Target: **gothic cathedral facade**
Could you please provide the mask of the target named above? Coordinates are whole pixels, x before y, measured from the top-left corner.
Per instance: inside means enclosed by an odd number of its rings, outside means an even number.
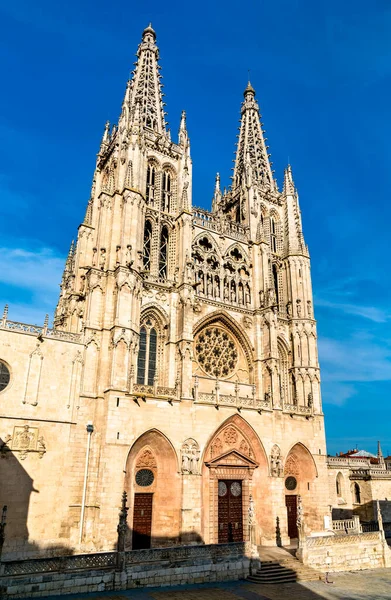
[[[52,330],[13,323],[5,312],[0,330],[0,360],[6,382],[0,394],[8,415],[1,423],[3,481],[0,502],[9,505],[9,522],[4,554],[10,558],[62,552],[108,550],[115,544],[118,509],[123,490],[128,491],[128,549],[194,543],[225,543],[249,539],[249,512],[254,511],[256,543],[276,545],[276,524],[283,543],[297,537],[296,518],[298,501],[302,506],[307,534],[322,530],[329,511],[326,448],[308,248],[304,241],[298,197],[289,165],[285,171],[282,192],[274,180],[254,89],[249,82],[244,94],[232,186],[223,192],[217,175],[211,212],[192,206],[192,164],[185,112],[181,117],[178,142],[172,141],[165,120],[158,49],[151,25],[143,31],[132,79],[128,82],[118,125],[106,125],[97,160],[90,201],[66,262]]]

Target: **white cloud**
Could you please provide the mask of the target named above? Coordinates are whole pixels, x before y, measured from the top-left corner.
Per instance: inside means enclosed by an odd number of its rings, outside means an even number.
[[[330,338],[319,338],[319,355],[323,380],[327,382],[352,382],[375,381],[386,381],[391,380],[391,350],[383,340],[364,334],[358,333],[349,338],[337,340]]]
[[[64,267],[65,261],[64,257],[57,254],[53,249],[47,248],[42,248],[36,251],[32,251],[19,248],[10,248],[0,247],[0,258],[2,266],[0,273],[0,282],[18,287],[25,288],[41,293],[48,291],[52,293],[54,289],[58,289]]]
[[[357,392],[355,385],[329,381],[322,386],[322,397],[323,403],[336,405],[337,406],[341,406],[345,404],[348,399],[352,398]]]
[[[324,298],[315,297],[315,305],[318,306],[329,308],[340,311],[344,313],[362,317],[378,323],[385,323],[390,317],[390,315],[380,308],[348,303],[331,301]]]
[[[29,249],[0,247],[0,258],[2,266],[0,273],[0,282],[1,286],[0,301],[3,305],[9,303],[9,319],[30,323],[42,323],[46,312],[52,315],[57,301],[62,274],[65,262],[65,258],[52,249],[45,247],[33,251]],[[11,300],[15,295],[15,287],[18,291],[16,301]]]

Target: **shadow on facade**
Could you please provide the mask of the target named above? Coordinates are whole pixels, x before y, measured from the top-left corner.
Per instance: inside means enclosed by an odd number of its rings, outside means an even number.
[[[16,455],[7,445],[8,441],[0,438],[0,514],[5,505],[7,509],[4,531],[4,542],[2,548],[0,546],[0,559],[10,560],[24,558],[34,558],[42,556],[42,548],[36,542],[29,542],[28,517],[32,495],[41,493],[34,486],[34,482]],[[69,548],[61,544],[54,544],[45,550],[45,556],[56,556],[73,553]],[[26,468],[30,457],[26,455]]]

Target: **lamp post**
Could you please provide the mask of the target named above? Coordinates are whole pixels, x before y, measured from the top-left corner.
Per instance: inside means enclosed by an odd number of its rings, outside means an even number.
[[[87,435],[87,440],[86,455],[84,477],[83,490],[81,508],[80,525],[79,540],[79,544],[82,543],[84,523],[85,509],[87,486],[89,459],[89,457],[91,440],[91,436],[94,430],[93,423],[89,422],[86,427]]]

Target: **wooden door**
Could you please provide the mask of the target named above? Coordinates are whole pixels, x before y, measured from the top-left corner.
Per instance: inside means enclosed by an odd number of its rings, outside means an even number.
[[[285,495],[285,503],[287,508],[288,528],[288,536],[291,538],[298,538],[297,521],[297,495]]]
[[[153,494],[149,493],[136,493],[134,497],[133,524],[132,549],[143,549],[150,548],[151,540],[152,508],[152,502]]]
[[[218,485],[218,543],[222,543],[239,542],[243,541],[243,532],[242,481],[219,480]]]

